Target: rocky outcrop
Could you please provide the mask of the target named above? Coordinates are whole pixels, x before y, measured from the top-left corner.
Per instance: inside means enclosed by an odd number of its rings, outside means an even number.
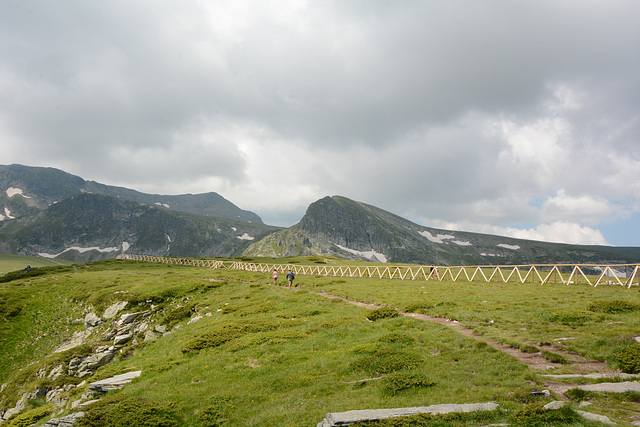
[[[142,371],[133,371],[95,382],[89,384],[89,389],[98,392],[106,392],[108,391],[122,388],[124,385],[130,382],[141,375]]]
[[[55,418],[48,421],[42,427],[72,427],[76,422],[80,418],[84,416],[84,412],[76,412],[61,418]]]

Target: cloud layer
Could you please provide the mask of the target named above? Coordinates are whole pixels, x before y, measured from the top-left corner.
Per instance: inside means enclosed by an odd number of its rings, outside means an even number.
[[[456,2],[300,1],[186,1],[177,3],[136,1],[38,3],[27,1],[0,4],[0,134],[1,162],[57,167],[88,179],[154,193],[218,192],[243,208],[259,213],[267,223],[288,226],[298,222],[308,204],[324,196],[338,194],[381,207],[422,224],[572,243],[639,245],[638,196],[640,192],[640,63],[640,3],[625,1],[460,1]]]

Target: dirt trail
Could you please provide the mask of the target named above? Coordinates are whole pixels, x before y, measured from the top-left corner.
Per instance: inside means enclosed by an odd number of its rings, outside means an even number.
[[[516,358],[525,364],[531,369],[544,371],[555,366],[543,357],[541,352],[533,353],[529,353],[523,352],[518,349],[502,344],[478,334],[474,334],[472,330],[461,326],[458,322],[450,319],[429,316],[424,314],[406,313],[399,311],[401,315],[417,319],[441,324],[447,326],[464,335],[486,343],[498,350],[508,354]],[[611,375],[617,373],[609,368],[605,362],[590,360],[586,359],[579,355],[574,353],[568,353],[551,346],[537,346],[541,350],[548,350],[566,357],[572,367],[576,375],[591,373],[597,373],[605,375]],[[557,397],[566,399],[563,393],[569,389],[579,385],[565,382],[557,382],[549,379],[545,379],[544,387],[556,393]],[[376,309],[383,306],[354,301],[341,297],[328,294],[324,291],[316,294],[329,298],[336,298],[360,307],[371,309]]]

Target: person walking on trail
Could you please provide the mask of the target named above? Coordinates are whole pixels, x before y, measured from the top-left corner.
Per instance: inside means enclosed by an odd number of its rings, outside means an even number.
[[[278,286],[277,285],[278,274],[277,269],[274,268],[273,274],[272,276],[274,281],[274,285]]]
[[[292,286],[293,281],[295,278],[295,277],[294,273],[290,270],[289,270],[286,277],[287,277],[289,284],[289,288],[293,287]]]

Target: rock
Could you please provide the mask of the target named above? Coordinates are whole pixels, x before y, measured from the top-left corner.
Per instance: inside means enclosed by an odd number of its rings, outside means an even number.
[[[63,340],[62,344],[55,349],[53,353],[57,353],[65,351],[78,346],[84,343],[86,339],[92,332],[88,329],[88,330],[75,332],[71,338]]]
[[[43,397],[45,397],[50,390],[49,388],[45,387],[37,387],[35,391],[29,393],[27,398],[28,400],[37,399]]]
[[[145,334],[144,342],[154,341],[160,337],[161,335],[162,337],[162,333],[156,331],[148,330]]]
[[[84,323],[87,328],[92,327],[94,327],[98,326],[101,322],[101,320],[95,313],[91,312],[86,315],[84,319]]]
[[[123,314],[120,319],[119,323],[122,325],[128,324],[134,321],[141,313],[137,312],[138,313],[131,313]]]
[[[583,417],[587,419],[600,422],[604,424],[617,424],[613,422],[607,417],[602,415],[600,415],[586,412],[578,410],[575,411]]]
[[[116,316],[118,312],[125,308],[128,304],[128,302],[126,301],[121,301],[113,304],[105,310],[102,317],[105,319],[110,319]]]
[[[3,415],[3,420],[6,420],[12,416],[21,412],[25,409],[27,400],[29,398],[27,393],[24,393],[19,401],[17,402],[15,407],[13,408],[8,409]]]
[[[92,374],[92,371],[110,362],[114,358],[114,353],[109,349],[109,350],[87,356],[83,358],[75,358],[70,361],[69,366],[70,375],[76,373],[78,377],[83,377]]]
[[[114,345],[121,345],[129,341],[133,336],[133,334],[131,333],[127,333],[122,335],[117,335],[114,339]]]
[[[66,398],[62,397],[62,393],[65,391],[61,388],[59,388],[51,390],[47,393],[45,398],[46,402],[51,402],[57,406],[59,407],[63,407],[66,403]]]
[[[103,341],[109,341],[114,338],[117,334],[117,330],[112,330],[104,335],[101,339]]]
[[[80,418],[84,416],[84,412],[78,412],[71,414],[61,418],[56,418],[48,420],[42,427],[72,427],[76,422]]]
[[[134,326],[133,332],[137,334],[138,333],[145,331],[148,329],[148,323],[146,322],[142,322]]]
[[[587,391],[609,392],[618,393],[623,393],[629,391],[640,392],[640,382],[631,382],[625,381],[627,382],[606,383],[602,383],[583,385],[575,387],[576,388]]]
[[[166,329],[166,325],[156,325],[154,329],[156,331],[163,334],[167,332]]]
[[[190,319],[190,321],[186,324],[188,325],[194,323],[203,318],[203,316],[199,315],[199,314]]]
[[[127,383],[131,382],[131,380],[140,376],[142,371],[133,371],[123,374],[117,375],[113,377],[103,380],[95,382],[89,384],[89,389],[99,392],[105,392],[110,390],[119,389],[123,387]]]
[[[66,373],[66,368],[62,365],[58,365],[52,369],[47,377],[53,380],[57,379],[57,378]]]
[[[487,403],[465,404],[449,404],[435,405],[424,407],[401,408],[391,409],[355,410],[338,413],[328,413],[322,421],[316,427],[329,427],[349,425],[360,421],[367,422],[401,416],[413,415],[422,413],[437,414],[456,412],[490,411],[498,408],[498,404],[493,402]]]
[[[543,406],[546,409],[556,410],[562,408],[565,404],[565,402],[561,401],[553,401],[549,403]]]

